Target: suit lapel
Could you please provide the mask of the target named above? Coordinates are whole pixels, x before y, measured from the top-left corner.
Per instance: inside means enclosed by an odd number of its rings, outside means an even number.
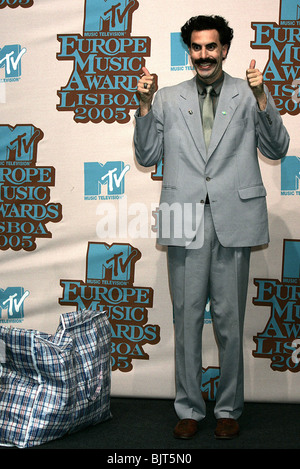
[[[234,114],[239,103],[239,93],[235,83],[235,80],[231,77],[228,74],[224,73],[224,81],[220,95],[218,104],[215,116],[211,139],[209,144],[208,153],[207,157],[209,158],[212,154],[218,145],[222,137],[234,115]]]
[[[197,87],[196,82],[196,76],[192,79],[184,83],[184,87],[181,91],[179,98],[179,106],[185,121],[193,139],[198,150],[201,156],[205,159],[206,152],[206,148],[203,135],[202,126],[202,122],[199,104]]]
[[[181,91],[179,98],[179,107],[193,139],[200,154],[204,161],[207,161],[218,145],[226,129],[234,115],[236,109],[238,105],[239,100],[238,96],[239,94],[235,84],[235,80],[225,72],[224,75],[224,81],[220,95],[214,122],[210,144],[207,153],[202,128],[202,122],[199,105],[196,81],[196,77],[184,83],[184,87]]]

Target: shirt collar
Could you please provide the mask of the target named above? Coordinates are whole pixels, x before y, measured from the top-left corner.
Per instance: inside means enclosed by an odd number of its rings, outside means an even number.
[[[213,88],[213,93],[218,96],[220,93],[224,79],[224,73],[222,73],[222,76],[217,80],[213,83],[211,84]],[[200,95],[204,95],[205,93],[205,89],[207,85],[198,77],[198,74],[196,77],[196,80],[198,92]]]

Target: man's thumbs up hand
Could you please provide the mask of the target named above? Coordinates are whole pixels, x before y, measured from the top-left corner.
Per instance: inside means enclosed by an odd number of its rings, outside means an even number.
[[[255,59],[252,59],[250,63],[249,69],[255,69],[256,62]]]
[[[265,109],[267,103],[267,99],[264,91],[263,80],[263,75],[256,67],[256,63],[255,59],[252,59],[250,63],[249,67],[246,72],[246,75],[248,83],[258,103],[261,110]]]
[[[144,74],[139,81],[137,89],[140,102],[140,109],[141,115],[145,115],[149,111],[152,102],[153,96],[156,90],[156,75],[151,75],[147,68],[143,66],[142,70]]]

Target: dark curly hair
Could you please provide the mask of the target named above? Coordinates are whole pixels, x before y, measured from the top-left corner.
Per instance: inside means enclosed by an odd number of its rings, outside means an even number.
[[[190,18],[181,29],[181,36],[184,43],[189,47],[191,46],[191,35],[194,30],[198,31],[214,29],[218,31],[221,44],[224,45],[228,45],[228,50],[229,50],[233,36],[233,29],[228,26],[228,22],[221,16],[208,16],[201,15]]]

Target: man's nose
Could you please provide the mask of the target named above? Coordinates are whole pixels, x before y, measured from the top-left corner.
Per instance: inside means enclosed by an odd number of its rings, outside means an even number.
[[[200,58],[204,59],[207,58],[208,54],[207,49],[204,47],[202,47],[200,53]]]

